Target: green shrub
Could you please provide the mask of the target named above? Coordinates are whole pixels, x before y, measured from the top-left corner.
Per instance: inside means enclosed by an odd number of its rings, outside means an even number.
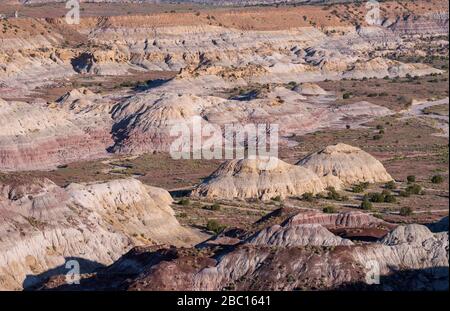
[[[407,182],[410,183],[416,182],[416,177],[414,175],[410,175],[408,176],[407,177]]]
[[[406,191],[403,191],[403,190],[399,192],[399,196],[404,197],[409,197],[410,195],[411,194]]]
[[[349,99],[351,97],[352,93],[347,92],[343,94],[343,99]]]
[[[282,200],[281,196],[279,195],[271,199],[274,201],[277,202],[281,202]]]
[[[311,202],[314,200],[314,196],[313,193],[309,192],[305,193],[304,193],[301,198],[304,201]]]
[[[329,214],[336,213],[336,208],[333,206],[327,206],[323,208],[323,213],[327,213]]]
[[[366,210],[371,210],[373,207],[372,203],[366,199],[361,203],[361,209]]]
[[[384,202],[387,203],[396,203],[396,201],[397,201],[395,196],[393,195],[386,195],[384,199]]]
[[[411,207],[402,207],[400,210],[400,215],[403,216],[409,216],[413,214],[413,211]]]
[[[396,186],[395,181],[392,180],[385,184],[385,188],[387,189],[394,190],[396,189]]]
[[[365,182],[363,183],[361,183],[353,186],[352,188],[352,192],[357,193],[361,193],[363,192],[368,188],[369,184],[370,183]]]
[[[215,203],[209,206],[206,206],[203,208],[211,211],[219,211],[221,209],[221,205],[217,203]]]
[[[441,175],[435,175],[431,178],[431,182],[434,184],[438,184],[443,183],[444,179]]]
[[[328,187],[327,189],[328,193],[326,198],[330,200],[339,201],[344,201],[348,199],[347,197],[343,196],[342,196],[336,191],[334,187]]]
[[[373,136],[373,140],[381,140],[383,136],[381,134],[377,134]]]
[[[365,196],[365,200],[376,203],[380,203],[384,202],[384,195],[381,193],[369,193],[369,194]]]
[[[213,232],[216,234],[218,234],[223,231],[226,227],[227,226],[222,225],[218,222],[215,220],[209,220],[206,225],[206,229],[209,231]]]
[[[392,194],[390,190],[386,189],[385,189],[380,193],[384,196],[387,196]]]
[[[422,187],[420,185],[416,184],[411,184],[413,185],[409,185],[406,189],[406,191],[407,193],[417,195],[422,193]]]
[[[178,200],[178,205],[187,206],[191,204],[190,200],[187,198],[182,198],[179,202]]]

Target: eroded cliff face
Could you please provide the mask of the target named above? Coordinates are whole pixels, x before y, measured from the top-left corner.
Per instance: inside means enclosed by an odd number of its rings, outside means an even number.
[[[82,272],[87,273],[100,266],[110,264],[135,245],[175,245],[184,246],[196,244],[201,240],[195,233],[183,227],[178,223],[170,206],[172,199],[169,193],[163,189],[146,186],[134,179],[128,179],[92,184],[72,184],[63,189],[48,180],[34,180],[23,183],[1,185],[0,208],[0,268],[1,274],[0,289],[20,289],[30,287],[65,269],[66,261],[73,259],[78,261]]]

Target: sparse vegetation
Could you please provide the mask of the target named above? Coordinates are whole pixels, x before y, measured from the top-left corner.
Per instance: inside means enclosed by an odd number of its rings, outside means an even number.
[[[409,207],[402,207],[399,212],[401,216],[410,216],[414,213],[413,212],[412,208],[408,206]]]
[[[439,175],[435,175],[431,178],[431,182],[434,184],[439,184],[443,183],[444,179],[443,176]]]
[[[323,208],[323,213],[332,214],[332,213],[336,213],[336,208],[333,206],[329,205]]]
[[[223,231],[226,227],[226,226],[220,224],[218,221],[214,220],[209,220],[206,225],[206,229],[209,231],[213,232],[216,234],[218,234]]]

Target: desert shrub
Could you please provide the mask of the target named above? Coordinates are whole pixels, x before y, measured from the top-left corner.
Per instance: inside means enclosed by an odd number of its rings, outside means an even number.
[[[417,195],[422,193],[422,187],[420,185],[416,184],[412,184],[407,187],[405,191],[410,194],[412,194]]]
[[[273,201],[277,202],[281,202],[282,200],[281,196],[279,195],[277,196],[272,198]]]
[[[188,217],[187,213],[181,213],[177,216],[180,218],[187,218]]]
[[[388,181],[390,182],[386,183],[384,187],[387,189],[394,190],[396,189],[396,186],[395,181],[391,180],[393,181]]]
[[[384,202],[384,195],[381,193],[380,193],[372,192],[374,193],[370,193],[365,196],[364,200],[368,200],[368,201],[376,203],[380,203]]]
[[[343,196],[342,196],[338,193],[334,187],[328,187],[327,189],[328,193],[326,198],[330,200],[339,201],[344,201],[348,199],[347,197]]]
[[[404,197],[409,197],[410,195],[411,194],[406,191],[403,191],[403,190],[399,192],[399,196]]]
[[[314,200],[314,196],[313,193],[309,192],[305,193],[304,193],[301,198],[304,201],[311,202]]]
[[[395,196],[390,194],[391,195],[386,195],[384,198],[384,202],[387,203],[396,203],[396,201],[397,201]]]
[[[385,189],[380,193],[385,196],[391,195],[391,191],[387,189]]]
[[[413,211],[411,207],[402,207],[400,210],[400,215],[403,216],[409,216],[413,214]]]
[[[213,232],[216,234],[218,234],[223,231],[226,227],[226,226],[220,224],[218,221],[214,220],[209,220],[206,225],[206,229],[209,231]]]
[[[179,202],[178,200],[178,205],[187,206],[191,204],[190,200],[187,198],[182,198]]]
[[[416,182],[416,178],[415,175],[410,175],[408,176],[407,177],[407,182],[410,183]]]
[[[336,212],[336,208],[333,206],[327,206],[323,208],[323,213],[326,213],[331,214]]]
[[[383,130],[384,129],[383,125],[377,125],[376,128],[378,130]]]
[[[365,182],[364,182],[353,186],[352,188],[352,192],[357,193],[361,193],[365,191],[369,187],[369,183]]]
[[[372,203],[368,200],[367,199],[363,200],[363,201],[360,206],[362,208],[360,209],[367,210],[371,210],[373,207]]]
[[[352,93],[348,92],[347,92],[343,94],[343,99],[349,99],[351,97]]]
[[[376,134],[373,136],[373,140],[381,140],[383,136],[380,134]]]
[[[435,175],[431,178],[431,182],[434,184],[438,184],[443,183],[444,179],[441,175]]]
[[[219,211],[221,209],[221,205],[217,203],[215,203],[213,204],[205,207],[203,208],[211,211]]]

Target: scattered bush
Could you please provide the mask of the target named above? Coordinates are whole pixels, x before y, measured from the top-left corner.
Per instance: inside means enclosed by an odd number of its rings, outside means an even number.
[[[396,201],[397,201],[395,196],[393,195],[386,195],[384,199],[384,202],[387,203],[396,203]]]
[[[190,200],[187,198],[183,198],[179,201],[178,201],[177,205],[178,203],[178,205],[187,206],[191,204]]]
[[[395,181],[392,180],[385,184],[385,188],[387,189],[394,190],[396,189],[396,186]]]
[[[417,184],[412,184],[414,185],[409,185],[406,189],[405,191],[410,194],[412,194],[417,195],[422,193],[422,188],[421,186]]]
[[[348,197],[344,196],[342,196],[336,191],[334,187],[328,187],[327,189],[328,193],[326,198],[330,200],[339,201],[343,201],[348,200]]]
[[[357,193],[361,193],[368,189],[369,185],[369,183],[365,182],[364,182],[353,186],[352,188],[352,192]]]
[[[403,216],[409,216],[413,214],[413,211],[411,207],[402,207],[400,210],[400,215]]]
[[[343,99],[349,99],[351,97],[352,93],[347,92],[343,94]]]
[[[301,198],[303,201],[312,202],[314,200],[314,196],[313,193],[307,192],[308,193],[304,193]]]
[[[381,140],[383,136],[381,134],[377,134],[373,136],[373,140]]]
[[[218,234],[223,231],[226,227],[227,226],[222,225],[218,222],[215,220],[209,220],[206,225],[206,229],[209,231],[213,232],[216,234]]]
[[[327,206],[323,208],[323,213],[327,213],[329,214],[336,213],[336,208],[333,206]]]
[[[217,203],[214,203],[214,204],[207,206],[206,206],[203,208],[211,211],[219,211],[221,209],[221,205]]]
[[[373,207],[372,203],[366,199],[361,203],[361,209],[366,210],[371,210]]]
[[[416,177],[414,175],[410,175],[408,176],[407,177],[407,182],[410,183],[416,182]]]
[[[282,200],[281,196],[279,195],[271,199],[274,201],[277,202],[281,202]]]
[[[399,192],[399,196],[404,197],[409,197],[410,195],[411,194],[406,191],[403,191],[403,190]]]
[[[441,175],[435,175],[431,178],[431,182],[434,184],[438,184],[443,183],[444,179]]]

